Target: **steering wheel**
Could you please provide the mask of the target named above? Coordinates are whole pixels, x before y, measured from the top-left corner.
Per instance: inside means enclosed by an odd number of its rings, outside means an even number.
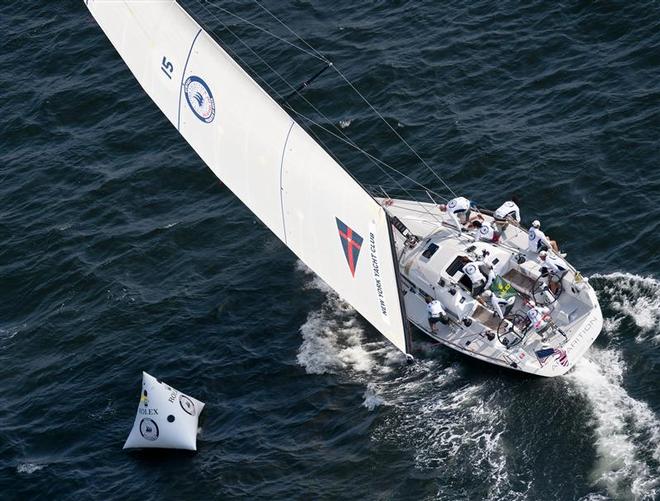
[[[509,348],[518,344],[521,342],[525,335],[530,322],[527,317],[518,313],[514,313],[506,316],[499,323],[497,331],[497,336],[500,343]],[[512,334],[513,339],[510,338]]]
[[[555,303],[563,291],[562,281],[555,282],[557,286],[556,293],[551,292],[550,288],[545,282],[545,278],[551,275],[541,275],[536,280],[532,288],[532,296],[535,303],[542,306],[546,306]]]

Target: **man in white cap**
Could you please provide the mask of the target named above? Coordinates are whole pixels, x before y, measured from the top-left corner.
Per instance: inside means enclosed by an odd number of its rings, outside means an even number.
[[[565,261],[556,255],[543,250],[539,254],[542,276],[548,276],[548,286],[551,292],[555,295],[559,289],[559,285],[563,277],[568,272],[568,266]]]
[[[558,247],[556,241],[550,240],[540,228],[541,225],[539,220],[534,220],[528,232],[528,249],[533,252],[538,252],[545,250],[553,249],[555,252],[559,253]]]

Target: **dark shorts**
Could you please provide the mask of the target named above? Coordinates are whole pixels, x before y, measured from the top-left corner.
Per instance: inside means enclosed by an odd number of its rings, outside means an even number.
[[[446,324],[448,320],[448,318],[445,314],[444,316],[436,317],[429,317],[429,324],[432,326],[439,322]]]
[[[546,251],[546,253],[549,249],[548,247],[543,241],[539,240],[539,241],[537,244],[537,252]]]

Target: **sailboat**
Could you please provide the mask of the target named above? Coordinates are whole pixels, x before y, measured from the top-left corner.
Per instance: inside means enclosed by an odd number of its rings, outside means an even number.
[[[431,202],[376,196],[355,179],[286,112],[175,0],[85,0],[88,9],[141,86],[216,176],[300,259],[397,348],[411,357],[413,353],[411,326],[452,349],[486,362],[521,372],[552,377],[566,373],[594,342],[602,327],[602,316],[596,295],[588,281],[569,263],[559,281],[551,285],[536,252],[529,251],[527,231],[512,220],[503,226],[499,242],[485,241],[456,223],[450,212]],[[504,315],[499,315],[483,297],[484,283],[477,292],[469,270],[486,266],[492,295],[505,290],[509,304]],[[429,323],[429,302],[438,301],[443,311],[442,322]],[[486,210],[479,210],[482,224],[499,224]],[[542,330],[529,313],[535,309],[541,316]]]

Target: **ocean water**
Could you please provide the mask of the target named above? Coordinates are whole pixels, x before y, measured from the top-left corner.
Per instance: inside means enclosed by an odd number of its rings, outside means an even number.
[[[264,5],[335,63],[452,188],[492,208],[514,191],[521,195],[524,220],[538,218],[597,289],[605,319],[604,330],[584,359],[564,378],[536,379],[485,365],[415,336],[416,364],[406,365],[401,355],[295,257],[218,181],[146,96],[85,8],[84,2],[42,1],[0,4],[0,103],[0,499],[229,499],[660,500],[660,17],[660,3],[652,2],[432,2],[264,1]],[[275,93],[288,89],[232,32],[288,80],[297,84],[321,69],[319,61],[224,12],[225,8],[294,43],[295,38],[251,1],[186,0],[184,4]],[[125,453],[121,448],[133,421],[143,369],[207,404],[200,425],[197,453]],[[325,126],[338,126],[366,150],[441,193],[444,187],[338,77],[327,71],[305,94],[324,116],[295,100],[291,104]],[[349,171],[364,183],[389,185],[387,178],[355,151],[311,126]]]

